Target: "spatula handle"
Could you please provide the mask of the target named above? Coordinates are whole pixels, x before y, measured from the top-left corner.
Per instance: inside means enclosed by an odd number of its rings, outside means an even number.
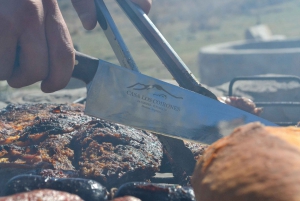
[[[87,84],[91,82],[93,79],[98,67],[99,61],[99,59],[84,54],[76,51],[75,54],[75,59],[76,61],[72,75],[72,77],[76,78],[80,80],[81,80]]]

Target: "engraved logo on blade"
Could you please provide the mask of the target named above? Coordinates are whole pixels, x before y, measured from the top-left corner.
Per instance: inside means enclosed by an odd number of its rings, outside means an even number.
[[[167,99],[167,96],[164,94],[152,94],[155,96],[160,97],[166,99]]]
[[[162,91],[166,93],[174,98],[179,99],[183,99],[183,97],[179,97],[172,94],[159,85],[156,84],[152,85],[146,85],[141,83],[137,83],[133,85],[126,88],[132,88],[134,90],[146,90],[155,89],[159,91]],[[157,94],[157,93],[153,95],[157,96],[162,97],[166,99],[168,97],[164,94]]]
[[[158,113],[173,112],[180,112],[181,108],[180,107],[182,100],[183,102],[183,97],[179,97],[174,95],[170,93],[161,86],[156,84],[151,85],[147,85],[139,83],[135,84],[125,88],[127,88],[126,93],[128,97],[133,98],[135,99],[137,104],[136,103],[135,107],[141,107],[144,109],[149,110],[152,112]]]

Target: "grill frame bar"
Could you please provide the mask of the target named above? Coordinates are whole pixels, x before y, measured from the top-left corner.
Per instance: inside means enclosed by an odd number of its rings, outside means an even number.
[[[236,82],[241,81],[256,81],[254,80],[261,81],[273,81],[288,82],[295,81],[299,83],[300,85],[300,77],[296,76],[286,75],[282,76],[244,76],[236,77],[231,80],[229,85],[228,94],[229,96],[233,96],[233,87]],[[261,107],[299,107],[300,109],[300,102],[290,101],[282,101],[278,102],[267,101],[263,102],[255,102],[256,106]],[[288,126],[297,125],[298,122],[273,122],[278,125],[283,126]]]

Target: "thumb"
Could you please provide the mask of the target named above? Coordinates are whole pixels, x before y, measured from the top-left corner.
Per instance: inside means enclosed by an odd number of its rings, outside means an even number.
[[[88,30],[94,29],[97,23],[96,12],[94,1],[95,0],[72,0],[73,7],[74,7],[81,21],[84,28]]]

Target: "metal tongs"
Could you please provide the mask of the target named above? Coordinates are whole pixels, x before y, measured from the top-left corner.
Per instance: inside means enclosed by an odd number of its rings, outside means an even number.
[[[177,82],[180,87],[187,89],[211,98],[217,100],[217,97],[210,91],[201,85],[189,69],[180,58],[163,36],[144,12],[143,10],[129,0],[116,0],[119,5],[143,37],[148,43]],[[107,38],[121,66],[139,72],[138,68],[134,61],[113,20],[103,0],[95,0],[95,3],[97,11],[97,19]],[[73,77],[77,73],[84,73],[82,72],[73,72]],[[78,58],[81,53],[76,53],[76,57]]]
[[[78,64],[74,67],[73,76],[78,74],[77,78],[83,77],[88,87],[85,114],[125,125],[158,133],[172,137],[192,140],[207,143],[211,143],[228,134],[239,125],[256,121],[262,122],[267,125],[274,125],[273,123],[255,116],[212,99],[217,99],[215,95],[201,85],[195,78],[179,57],[166,41],[143,11],[136,6],[129,0],[116,0],[170,72],[181,87],[172,85],[139,73],[137,68],[110,15],[103,1],[104,0],[94,0],[97,8],[98,21],[102,28],[122,67],[107,62],[102,60],[89,58],[83,55],[77,55]]]

